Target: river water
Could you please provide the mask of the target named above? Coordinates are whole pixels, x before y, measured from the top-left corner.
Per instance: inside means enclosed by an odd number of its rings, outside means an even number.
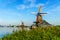
[[[4,35],[9,34],[10,34],[14,31],[12,30],[16,31],[17,29],[17,27],[0,27],[0,37],[1,39]]]

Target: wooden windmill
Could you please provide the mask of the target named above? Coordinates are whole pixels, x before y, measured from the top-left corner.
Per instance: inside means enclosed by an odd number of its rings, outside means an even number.
[[[38,23],[42,24],[43,23],[42,14],[48,14],[46,13],[41,13],[42,9],[42,6],[39,6],[38,8],[38,12],[36,18],[36,22],[33,22],[37,24],[35,25],[38,26]]]

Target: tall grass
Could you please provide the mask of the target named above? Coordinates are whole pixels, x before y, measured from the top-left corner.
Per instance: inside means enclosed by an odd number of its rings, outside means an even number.
[[[8,35],[3,37],[2,40],[60,40],[60,26],[56,26],[52,27],[41,27],[34,29],[29,30],[29,31],[24,30],[22,31],[12,33],[14,34]]]

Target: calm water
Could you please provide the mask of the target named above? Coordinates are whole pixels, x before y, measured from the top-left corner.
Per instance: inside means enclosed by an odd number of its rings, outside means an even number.
[[[16,32],[17,28],[15,27],[0,27],[0,38],[7,34],[11,34],[13,31],[14,29]]]

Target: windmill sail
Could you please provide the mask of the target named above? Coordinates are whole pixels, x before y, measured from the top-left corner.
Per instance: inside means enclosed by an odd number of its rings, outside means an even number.
[[[41,13],[42,9],[42,6],[39,6],[38,11],[38,13]]]

